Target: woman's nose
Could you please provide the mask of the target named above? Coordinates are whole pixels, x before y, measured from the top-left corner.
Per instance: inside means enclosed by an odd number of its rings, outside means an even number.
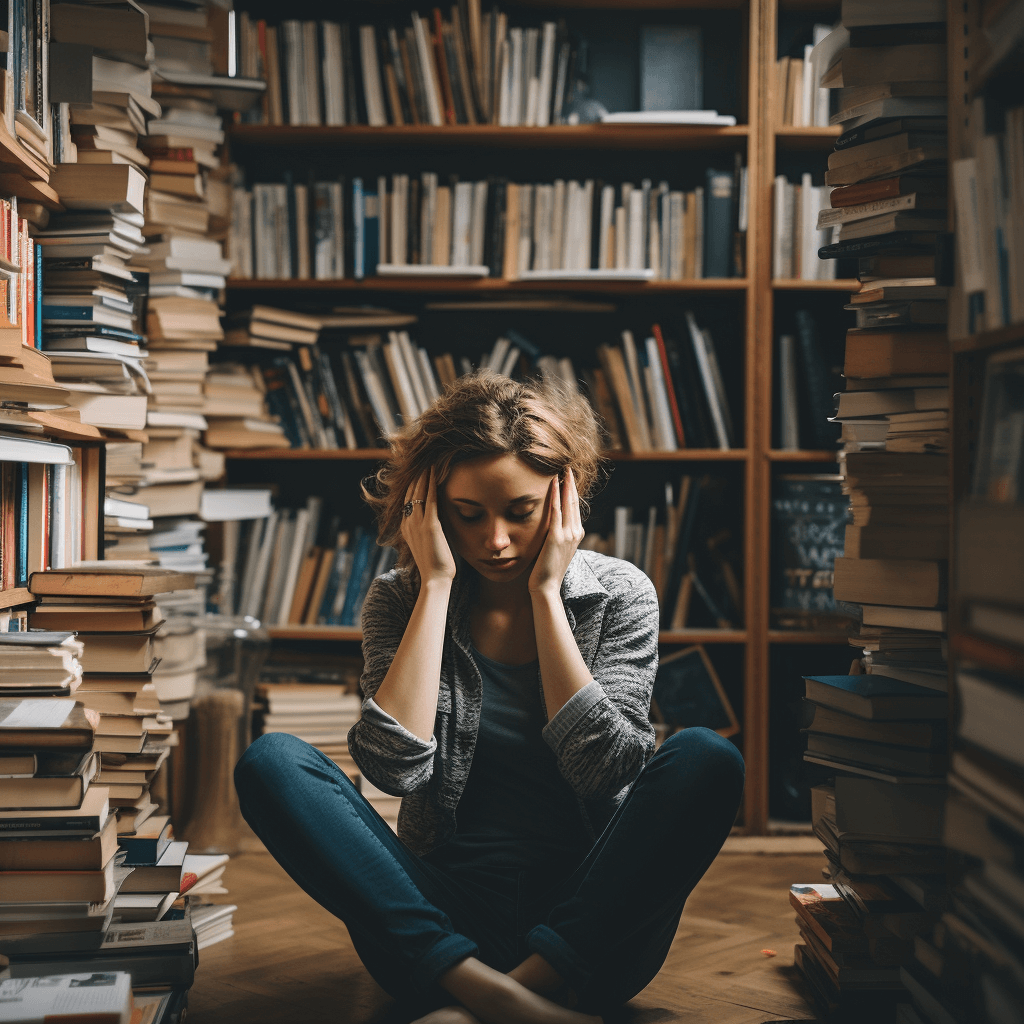
[[[489,531],[486,543],[488,550],[498,552],[504,550],[509,544],[509,538],[507,530],[504,524],[501,520],[496,520],[494,524]]]

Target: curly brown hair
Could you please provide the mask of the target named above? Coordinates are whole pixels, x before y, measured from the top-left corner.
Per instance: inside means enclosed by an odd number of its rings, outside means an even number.
[[[589,512],[588,499],[604,479],[601,432],[594,411],[584,396],[558,381],[517,380],[486,370],[458,377],[426,411],[390,438],[391,455],[379,471],[362,483],[362,494],[377,516],[378,543],[398,548],[400,564],[408,564],[408,550],[401,536],[402,510],[410,485],[433,466],[439,492],[456,464],[481,456],[516,455],[539,474],[561,476],[568,467],[573,470],[584,520]]]

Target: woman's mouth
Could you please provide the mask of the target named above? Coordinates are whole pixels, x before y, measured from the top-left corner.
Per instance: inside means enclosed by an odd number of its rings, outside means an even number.
[[[512,558],[492,559],[480,559],[479,563],[493,570],[498,570],[507,569],[518,562],[518,557],[510,557]]]

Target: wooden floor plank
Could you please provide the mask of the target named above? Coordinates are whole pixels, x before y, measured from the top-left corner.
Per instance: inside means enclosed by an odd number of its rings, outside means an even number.
[[[755,1024],[782,1019],[814,1019],[792,963],[797,934],[787,890],[794,882],[818,880],[823,859],[820,853],[771,856],[744,852],[721,854],[689,899],[667,960],[657,978],[616,1016],[614,1024]],[[373,981],[359,962],[344,925],[300,891],[267,854],[246,854],[232,859],[225,876],[231,896],[220,898],[237,904],[234,937],[203,950],[190,1002],[189,1024],[289,1024],[293,1022],[327,1021],[339,1024],[403,1024],[392,1001]]]

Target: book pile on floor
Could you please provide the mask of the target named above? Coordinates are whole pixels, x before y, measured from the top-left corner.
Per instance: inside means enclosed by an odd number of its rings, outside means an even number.
[[[1020,346],[990,353],[981,407],[981,423],[970,496],[959,506],[955,555],[959,604],[954,648],[956,701],[959,709],[953,744],[944,836],[947,846],[959,853],[950,907],[928,940],[929,963],[938,980],[943,1000],[959,1021],[1006,1019],[1005,1008],[1024,1006],[1024,878],[1019,853],[1024,847],[1024,714],[1024,610],[1019,579],[1024,558],[1022,519],[1023,486],[1020,459],[1008,458],[1002,439],[1010,436],[1024,409],[1018,384],[1024,363],[1024,350]]]
[[[935,1021],[936,979],[928,964],[925,935],[944,905],[946,856],[942,842],[948,706],[945,634],[949,512],[948,423],[948,357],[945,340],[946,288],[937,285],[940,236],[946,225],[945,25],[943,8],[919,11],[916,24],[894,24],[897,12],[873,2],[860,11],[857,24],[842,25],[817,46],[822,85],[842,91],[838,121],[845,129],[830,160],[825,183],[836,186],[818,226],[839,226],[837,240],[819,250],[822,258],[858,257],[861,290],[850,299],[857,325],[847,333],[847,390],[839,395],[836,419],[843,427],[840,469],[852,513],[843,556],[835,559],[834,597],[858,619],[849,642],[863,651],[854,675],[806,677],[806,698],[814,705],[805,758],[831,779],[812,790],[813,825],[826,847],[831,890],[793,894],[817,920],[853,926],[848,945],[831,947],[813,927],[805,927],[796,958],[822,1005],[847,1014],[888,1013],[899,1003],[902,1019]],[[908,98],[880,98],[848,110],[846,90],[876,85],[881,80],[918,85]],[[912,16],[900,9],[900,23]]]
[[[676,280],[743,276],[743,245],[736,240],[745,234],[747,172],[738,156],[733,167],[706,169],[705,184],[687,192],[665,180],[646,179],[612,185],[594,179],[525,183],[497,180],[460,181],[449,187],[436,172],[351,179],[346,195],[339,183],[291,183],[305,172],[286,173],[286,183],[255,183],[248,189],[237,185],[233,196],[232,259],[234,276],[259,279],[318,279],[419,274],[523,280],[573,280],[596,276],[632,280]],[[808,197],[807,224],[818,211]],[[316,210],[315,231],[310,226],[310,210]],[[351,209],[353,228],[345,227]]]
[[[261,734],[281,732],[296,736],[315,746],[330,758],[355,782],[358,777],[358,770],[348,751],[347,733],[360,716],[360,701],[358,695],[344,686],[322,683],[262,682],[257,685],[257,697],[260,705],[259,722]]]

